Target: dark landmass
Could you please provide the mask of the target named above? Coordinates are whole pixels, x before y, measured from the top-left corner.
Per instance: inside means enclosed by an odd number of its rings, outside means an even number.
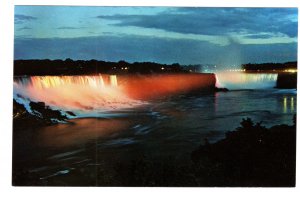
[[[270,63],[252,64],[253,63],[244,64],[242,65],[242,69],[245,69],[247,71],[255,71],[253,72],[262,71],[266,71],[270,72],[275,71],[273,72],[284,71],[290,69],[297,69],[297,61],[293,61],[295,62],[277,63]]]
[[[296,89],[297,87],[297,73],[279,73],[277,79],[276,88],[287,89]]]
[[[163,64],[152,62],[139,62],[129,63],[122,60],[118,62],[113,62],[97,60],[73,60],[68,58],[64,60],[35,59],[25,60],[14,60],[14,76],[25,75],[37,75],[35,76],[44,75],[81,75],[100,74],[98,73],[107,74],[140,74],[163,73],[178,73],[201,72],[202,65],[181,65],[177,63],[171,64]],[[292,62],[280,63],[266,63],[254,64],[250,63],[246,64],[242,64],[242,68],[249,72],[265,71],[266,72],[278,72],[285,71],[291,69],[297,69],[297,61]]]
[[[259,123],[254,124],[250,118],[243,119],[241,126],[234,131],[227,132],[225,139],[213,144],[207,142],[192,153],[192,159],[198,168],[198,172],[208,179],[202,181],[202,185],[207,186],[236,186],[291,187],[295,186],[296,149],[296,117],[294,117],[294,126],[280,125],[274,126],[268,129],[263,126]]]
[[[151,62],[141,62],[129,63],[125,61],[114,62],[110,62],[94,60],[79,60],[73,61],[72,59],[60,60],[48,60],[50,59],[40,60],[35,59],[31,60],[14,60],[14,76],[25,75],[78,75],[105,74],[140,74],[163,73],[184,73],[195,72],[200,69],[200,65],[193,65],[183,66],[176,63],[170,65]]]
[[[37,161],[41,156],[38,154],[32,154],[33,152],[37,152],[38,147],[32,143],[36,140],[36,132],[38,128],[40,128],[58,123],[58,121],[66,121],[67,117],[62,114],[59,110],[52,110],[42,102],[30,102],[30,107],[33,113],[29,113],[23,105],[13,100],[13,164],[12,169],[13,167],[12,177],[14,185],[27,185],[25,184],[28,180],[32,180],[28,184],[34,185],[38,185],[39,180],[35,178],[31,178],[28,168],[29,170],[33,163],[27,161]],[[40,153],[42,155],[46,153]]]
[[[66,121],[67,119],[66,115],[62,115],[61,111],[57,110],[53,110],[47,106],[42,102],[30,102],[30,104],[29,105],[33,113],[29,113],[24,106],[25,105],[18,103],[14,98],[13,103],[13,129],[16,130],[23,129],[29,127],[35,127],[51,125],[55,123],[57,123],[57,121]],[[70,115],[75,115],[71,112],[66,112]]]

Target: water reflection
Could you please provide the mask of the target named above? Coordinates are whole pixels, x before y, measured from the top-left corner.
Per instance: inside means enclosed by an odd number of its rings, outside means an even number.
[[[283,99],[283,112],[286,113],[287,111],[287,99],[285,96]]]
[[[72,120],[67,124],[61,124],[50,126],[44,128],[39,131],[39,140],[40,146],[51,147],[61,147],[77,145],[88,143],[89,141],[94,140],[99,138],[110,137],[117,135],[118,133],[127,129],[133,124],[132,121],[127,120],[123,119],[104,119],[88,118],[83,119],[76,119]]]
[[[217,112],[218,110],[218,98],[220,93],[216,92],[215,91],[213,98],[214,107],[214,111]]]
[[[291,97],[291,111],[294,112],[294,97]]]
[[[283,105],[282,103],[283,109],[283,113],[293,113],[297,112],[295,110],[295,105],[294,96],[284,96],[283,99]]]

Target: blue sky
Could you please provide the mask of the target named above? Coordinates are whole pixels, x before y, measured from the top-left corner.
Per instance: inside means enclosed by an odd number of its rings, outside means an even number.
[[[297,8],[216,8],[152,7],[109,7],[75,6],[15,6],[15,30],[14,59],[64,59],[68,58],[77,59],[94,59],[110,61],[124,60],[129,62],[142,61],[150,61],[162,63],[199,64],[205,63],[229,65],[253,62],[278,62],[293,61],[297,59],[297,45],[298,13]]]

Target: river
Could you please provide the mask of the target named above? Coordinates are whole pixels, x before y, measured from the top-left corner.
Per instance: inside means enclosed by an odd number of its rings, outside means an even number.
[[[143,156],[157,160],[171,160],[175,162],[188,162],[191,152],[207,139],[212,143],[225,137],[225,132],[237,128],[243,118],[249,117],[256,122],[260,121],[267,127],[280,124],[287,124],[291,125],[293,116],[296,112],[296,90],[278,89],[273,88],[276,82],[277,74],[218,73],[217,78],[217,85],[226,87],[231,91],[225,92],[191,94],[180,94],[162,98],[152,99],[147,101],[129,100],[123,101],[128,98],[121,95],[116,96],[114,107],[98,112],[94,109],[84,113],[82,109],[76,111],[78,116],[67,123],[61,123],[36,130],[29,143],[31,147],[25,147],[21,144],[13,144],[21,156],[18,160],[29,180],[25,180],[28,184],[37,185],[106,185],[103,181],[99,181],[99,176],[109,177],[114,175],[114,166],[119,163],[130,161]],[[21,93],[15,86],[15,96]]]

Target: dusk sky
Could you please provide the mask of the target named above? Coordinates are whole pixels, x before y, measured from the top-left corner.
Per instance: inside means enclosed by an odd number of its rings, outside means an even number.
[[[200,64],[210,63],[211,64],[230,65],[246,63],[279,62],[293,61],[297,60],[297,45],[298,13],[297,8],[202,8],[156,7],[92,7],[58,6],[15,6],[15,30],[14,59],[63,59],[70,58],[75,60],[80,59],[93,59],[109,61],[115,61],[124,60],[130,62],[140,62],[149,61],[161,63]]]

